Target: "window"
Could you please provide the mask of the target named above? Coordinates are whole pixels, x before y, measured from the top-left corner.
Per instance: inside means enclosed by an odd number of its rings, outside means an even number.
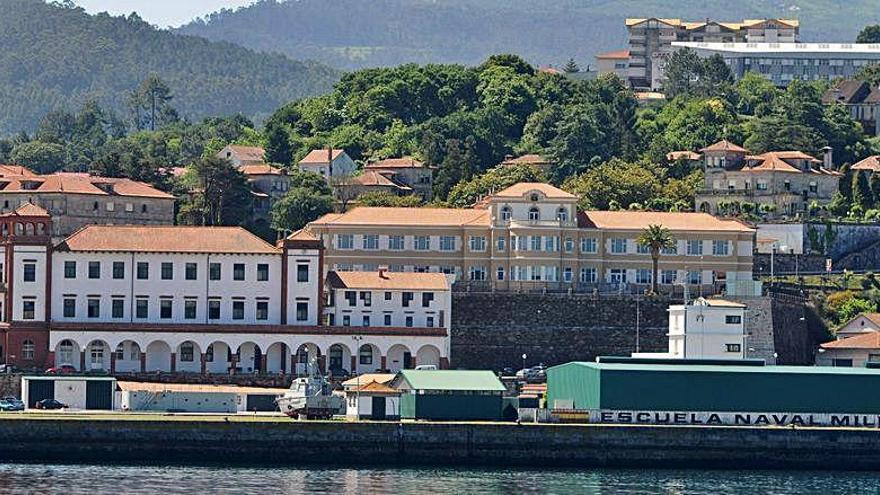
[[[148,211],[148,205],[146,204],[142,204],[141,211],[143,213],[147,213]]]
[[[21,353],[22,359],[27,360],[33,360],[35,355],[35,345],[33,341],[29,340],[24,340],[22,343]]]
[[[742,351],[741,344],[736,343],[738,344],[725,344],[726,352],[733,353],[741,353]]]
[[[766,181],[762,180],[758,180],[756,184],[756,189],[760,191],[764,191],[768,190],[768,185]]]
[[[440,251],[453,251],[456,249],[455,244],[456,246],[455,237],[453,236],[440,236]]]
[[[35,319],[35,301],[30,300],[23,301],[22,314],[22,319],[27,320],[31,320]]]
[[[193,362],[194,358],[194,345],[190,342],[186,342],[180,345],[180,362]]]
[[[344,297],[347,302],[349,307],[351,307],[356,306],[357,302],[357,295],[356,291],[345,291],[344,293]]]
[[[595,283],[597,278],[597,273],[595,268],[587,267],[582,267],[580,270],[580,274],[579,279],[580,283]]]
[[[504,267],[498,267],[496,273],[496,280],[501,281],[505,280],[505,271]]]
[[[609,279],[610,283],[618,284],[622,283],[626,283],[626,269],[611,269],[609,273]]]
[[[297,264],[297,282],[309,282],[309,268],[308,264]]]
[[[351,320],[350,315],[346,314],[347,315],[343,315],[343,319],[342,324],[345,328],[346,327],[350,326],[351,322]]]
[[[369,327],[370,325],[370,315],[363,315],[362,318],[362,326],[365,327]]]
[[[673,245],[667,248],[665,248],[661,249],[661,254],[666,255],[677,255],[678,253],[677,244],[673,242]]]
[[[789,180],[785,180],[783,185],[784,185],[785,192],[786,191],[790,191],[791,189],[791,184]]]
[[[173,305],[173,301],[170,299],[161,299],[160,302],[160,319],[171,319],[173,315],[173,311],[172,309]]]
[[[742,322],[742,317],[739,315],[726,315],[725,318],[725,323],[728,324],[741,324]]]
[[[402,295],[402,306],[404,307],[408,307],[410,306],[410,302],[413,301],[414,297],[414,293],[412,292],[403,292]]]
[[[565,267],[563,270],[563,281],[566,282],[572,282],[573,278],[573,272],[571,267]]]
[[[404,236],[400,235],[392,235],[388,237],[388,250],[404,250]]]
[[[430,249],[430,236],[414,236],[414,249],[418,251],[426,251]]]
[[[195,263],[185,263],[185,280],[197,280],[198,265]]]
[[[364,365],[371,365],[373,362],[373,355],[372,348],[368,345],[362,345],[359,349],[359,364]]]
[[[237,263],[233,265],[233,280],[237,281],[241,281],[245,280],[245,265],[241,263]]]
[[[390,314],[384,314],[384,325],[387,326],[391,326],[392,322],[392,315]]]
[[[244,319],[244,308],[245,304],[244,301],[233,301],[232,308],[232,320],[240,320]]]
[[[213,281],[217,281],[221,280],[221,263],[209,263],[209,279]]]
[[[359,297],[365,307],[371,307],[372,293],[368,291],[362,291],[359,293]]]
[[[256,306],[256,320],[268,320],[268,305],[269,305],[268,301],[257,301]]]
[[[698,256],[703,254],[703,244],[701,240],[688,240],[686,243],[686,251],[687,255],[692,256]]]
[[[63,316],[66,318],[74,318],[76,315],[76,302],[75,298],[65,298],[63,301]]]
[[[574,240],[571,238],[566,238],[564,242],[564,246],[565,252],[570,253],[574,250]]]
[[[23,278],[24,282],[36,282],[36,263],[28,262],[23,264]]]
[[[353,249],[353,235],[349,234],[342,234],[337,236],[337,245],[338,249]]]
[[[676,280],[676,270],[661,270],[661,283],[669,285],[674,284]]]
[[[100,299],[96,298],[89,298],[87,301],[87,314],[88,318],[100,318]]]
[[[728,241],[724,240],[712,240],[712,254],[715,256],[725,256],[729,255],[729,245]]]
[[[264,263],[260,263],[262,264],[257,264],[257,281],[269,281],[269,265]],[[244,276],[242,273],[242,281]]]
[[[496,240],[496,249],[501,252],[505,251],[506,247],[505,237],[498,237]]]
[[[482,236],[470,236],[470,251],[485,251],[486,247],[486,238]]]
[[[469,280],[474,281],[486,281],[486,272],[485,267],[479,266],[471,266],[469,270]]]
[[[688,274],[688,283],[690,284],[697,285],[702,283],[702,273],[699,271],[689,271]]]
[[[64,261],[64,279],[76,279],[76,261]]]
[[[107,202],[106,205],[106,211],[108,211],[110,212],[114,211],[115,206],[113,202]]]
[[[125,211],[128,212],[132,212],[134,211],[134,207],[133,203],[126,203],[125,206]]]
[[[124,310],[125,300],[121,298],[113,298],[111,304],[111,314],[112,318],[124,318]]]
[[[137,262],[136,267],[136,278],[139,280],[148,280],[149,276],[149,262]]]
[[[117,280],[124,279],[125,270],[125,266],[124,262],[115,261],[112,265],[112,278]]]
[[[557,214],[556,217],[557,221],[564,222],[568,220],[568,211],[565,207],[561,207],[557,210]]]
[[[530,239],[530,250],[535,251],[540,251],[541,249],[541,236],[531,236]]]
[[[363,236],[362,246],[364,250],[375,250],[379,249],[379,236],[375,234],[367,234]]]
[[[167,262],[163,262],[160,266],[160,276],[161,280],[173,280],[173,263]]]
[[[512,215],[512,211],[510,207],[508,206],[503,206],[501,210],[501,220],[504,221],[508,221],[510,220]]]
[[[426,292],[422,293],[422,307],[430,307],[430,306],[434,299],[434,293],[432,292]]]
[[[148,318],[148,299],[142,298],[136,299],[136,317],[140,319],[144,319]]]
[[[96,261],[90,261],[88,264],[88,279],[100,279],[100,275],[101,267],[100,262]]]
[[[531,221],[536,221],[540,220],[540,212],[538,208],[536,207],[531,207],[528,213],[528,219]]]
[[[582,238],[581,241],[581,249],[580,247],[582,253],[597,253],[597,242],[595,238]]]
[[[554,252],[558,250],[558,238],[554,236],[545,236],[544,239],[545,251]]]
[[[622,254],[627,252],[627,239],[615,238],[611,240],[611,253],[618,254]]]
[[[636,284],[651,284],[652,273],[650,269],[646,269],[642,268],[636,270]]]
[[[812,193],[817,193],[818,190],[817,183],[813,181],[812,180],[809,184],[809,192]]]
[[[384,300],[389,301],[393,300],[392,299],[392,292],[388,291],[384,292]]]
[[[219,320],[221,316],[221,300],[208,300],[208,316],[209,320]]]
[[[853,360],[851,359],[833,359],[832,362],[832,366],[835,367],[853,367]]]
[[[184,319],[196,319],[197,311],[197,301],[190,299],[184,301]]]
[[[409,316],[409,315],[405,317],[405,326],[408,327],[413,327],[413,316]]]
[[[638,254],[650,254],[650,246],[644,244],[638,243],[636,245]]]

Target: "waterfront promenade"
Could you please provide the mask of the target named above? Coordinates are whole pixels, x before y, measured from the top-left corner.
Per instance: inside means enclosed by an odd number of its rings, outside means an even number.
[[[250,464],[290,466],[315,463],[353,465],[484,465],[570,467],[639,467],[775,469],[880,469],[880,429],[822,428],[728,427],[517,424],[507,423],[351,422],[300,422],[277,416],[215,416],[87,414],[61,414],[0,415],[0,438],[5,446],[0,451],[0,462],[78,462]]]

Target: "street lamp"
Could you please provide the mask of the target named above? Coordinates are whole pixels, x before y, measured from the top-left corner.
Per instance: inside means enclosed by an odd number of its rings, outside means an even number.
[[[524,372],[525,373],[526,364],[527,354],[523,353],[521,357],[522,357],[522,363],[523,361],[522,369]]]
[[[359,365],[360,343],[363,339],[363,335],[353,335],[352,338],[355,343],[355,350],[356,354],[355,361],[356,365],[352,371],[356,374],[356,420],[359,421],[360,419],[360,403],[359,399],[360,383],[360,374],[358,369]]]

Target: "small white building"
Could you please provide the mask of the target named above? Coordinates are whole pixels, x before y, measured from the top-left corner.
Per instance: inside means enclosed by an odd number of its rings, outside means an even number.
[[[386,384],[375,381],[371,381],[352,389],[346,390],[346,415],[348,419],[393,420],[400,419],[400,391]]]
[[[880,331],[880,313],[861,313],[847,322],[837,330],[836,335],[838,340],[874,332]]]
[[[167,411],[197,413],[228,413],[262,411],[277,411],[275,400],[285,394],[286,389],[224,385],[213,385],[174,383],[150,383],[121,381],[117,383],[118,395],[116,403],[121,411]]]
[[[353,174],[357,168],[357,164],[347,155],[344,150],[336,149],[318,149],[310,151],[298,164],[299,168],[304,171],[316,173],[326,178],[344,176]]]
[[[115,399],[116,382],[115,378],[106,376],[42,375],[44,376],[23,376],[21,380],[21,395],[27,409],[33,409],[38,401],[46,399],[54,399],[66,405],[73,410],[114,410],[117,403]]]
[[[816,357],[816,366],[849,367],[864,367],[869,363],[880,366],[880,332],[865,332],[857,335],[821,344]]]
[[[678,305],[671,305],[668,310],[669,314],[668,353],[635,353],[632,357],[683,359],[743,359],[748,357],[744,318],[746,306],[740,303],[718,299],[698,298],[690,304]]]

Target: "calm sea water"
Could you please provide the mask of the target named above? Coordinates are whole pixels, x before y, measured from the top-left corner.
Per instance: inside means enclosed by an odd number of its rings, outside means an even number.
[[[447,468],[381,469],[265,469],[232,467],[126,466],[51,465],[43,464],[0,464],[0,494],[36,493],[45,494],[162,494],[185,493],[192,495],[219,493],[248,493],[269,495],[306,493],[327,494],[507,494],[530,493],[566,494],[805,494],[880,494],[880,473],[834,472],[783,472],[672,470],[511,470],[496,469],[476,470]]]

